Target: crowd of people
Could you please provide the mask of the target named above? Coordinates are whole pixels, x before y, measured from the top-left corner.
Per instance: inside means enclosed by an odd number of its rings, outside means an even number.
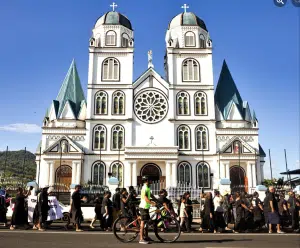
[[[214,198],[210,192],[203,195],[205,199],[204,203],[204,207],[201,213],[202,222],[199,231],[202,232],[205,230],[216,233],[226,230],[230,230],[229,225],[233,226],[233,233],[261,231],[264,226],[268,228],[269,233],[274,233],[274,226],[276,226],[276,233],[284,233],[283,228],[288,227],[290,222],[294,232],[299,232],[300,199],[298,195],[297,199],[294,191],[289,192],[289,199],[285,201],[285,195],[276,196],[274,187],[272,185],[267,192],[263,202],[261,201],[257,192],[255,192],[251,195],[244,193],[244,192],[232,194],[225,192],[222,197],[218,191],[214,191]]]
[[[243,192],[232,194],[225,192],[221,195],[219,191],[209,192],[202,194],[200,198],[204,200],[201,211],[200,230],[193,228],[193,205],[190,192],[184,193],[176,204],[178,210],[175,213],[172,201],[167,198],[168,194],[166,190],[162,189],[159,193],[159,197],[155,198],[151,193],[149,180],[145,178],[138,209],[138,196],[133,186],[127,188],[117,188],[113,196],[109,191],[105,192],[103,196],[96,194],[94,201],[95,218],[90,222],[90,228],[94,230],[96,221],[100,220],[100,230],[107,231],[111,231],[114,220],[120,215],[126,215],[137,216],[137,209],[141,218],[141,229],[143,229],[145,222],[149,220],[149,208],[159,203],[174,216],[178,217],[182,232],[194,232],[194,231],[219,233],[226,231],[232,231],[235,233],[261,231],[265,226],[270,233],[276,232],[283,233],[284,228],[291,224],[292,230],[299,233],[300,207],[300,197],[296,196],[294,192],[289,192],[289,199],[285,201],[285,195],[276,196],[274,187],[269,187],[263,202],[256,191],[251,195]],[[28,221],[28,212],[25,201],[32,191],[32,187],[25,192],[19,187],[15,199],[15,203],[10,225],[10,229],[13,230],[23,225],[26,229],[30,228]],[[48,203],[49,187],[45,186],[37,196],[37,202],[33,216],[33,230],[45,231],[49,207]],[[70,218],[64,229],[69,230],[71,222],[77,231],[81,233],[83,218],[81,207],[82,202],[86,201],[86,197],[82,197],[80,192],[81,186],[77,184],[71,198],[70,211]],[[6,196],[0,196],[0,223],[8,224],[6,214],[9,203]],[[149,242],[145,240],[141,236],[141,242]]]

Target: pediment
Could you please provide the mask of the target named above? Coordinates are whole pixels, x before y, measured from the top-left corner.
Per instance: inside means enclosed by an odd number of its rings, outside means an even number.
[[[65,105],[61,113],[59,118],[62,119],[76,119],[74,112],[70,103],[70,101],[67,101],[65,104]]]
[[[134,91],[134,95],[138,92],[147,88],[155,88],[160,90],[166,94],[167,95],[168,95],[169,85],[169,83],[162,78],[153,68],[149,68],[146,72],[141,75],[133,84]]]
[[[45,153],[82,153],[82,148],[71,139],[67,136],[62,136],[62,137],[50,146],[43,152]]]
[[[232,102],[231,106],[230,107],[230,111],[229,109],[227,120],[243,120],[242,114],[240,112],[235,102]]]
[[[220,152],[226,154],[235,154],[235,149],[234,145],[236,141],[238,141],[240,142],[242,147],[241,148],[241,153],[244,154],[255,154],[255,148],[254,148],[245,141],[240,137],[238,136],[234,136],[222,147]]]

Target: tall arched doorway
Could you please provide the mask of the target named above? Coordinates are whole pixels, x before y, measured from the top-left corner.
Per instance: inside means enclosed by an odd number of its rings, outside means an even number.
[[[138,185],[141,185],[142,183],[142,177],[144,176],[148,176],[148,177],[152,182],[156,182],[160,180],[161,180],[162,173],[160,167],[157,165],[153,163],[148,163],[143,166],[140,171],[140,176],[138,178]]]
[[[56,175],[55,179],[56,184],[62,185],[66,188],[69,188],[72,182],[72,168],[70,166],[66,165],[62,165],[58,167],[56,171]]]
[[[242,192],[247,191],[247,184],[246,186],[247,181],[245,171],[241,166],[232,166],[234,167],[230,167],[230,172],[231,190],[233,192]]]

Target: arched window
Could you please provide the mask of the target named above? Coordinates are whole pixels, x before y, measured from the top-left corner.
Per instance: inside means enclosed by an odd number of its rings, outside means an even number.
[[[178,180],[179,184],[190,185],[191,185],[191,165],[187,162],[181,162],[178,166]]]
[[[108,97],[106,92],[104,91],[98,91],[95,96],[95,114],[99,115],[103,115],[107,114],[107,107]]]
[[[180,150],[190,150],[190,131],[189,127],[185,125],[182,125],[178,127],[177,137],[178,141],[178,145]]]
[[[196,150],[208,150],[208,128],[203,125],[198,125],[195,130],[196,146]]]
[[[205,45],[206,41],[205,43],[205,38],[203,34],[200,34],[200,48],[206,48],[206,43]]]
[[[207,163],[203,162],[199,162],[196,167],[197,175],[197,187],[200,188],[210,188],[210,176],[209,165]]]
[[[198,62],[194,59],[188,59],[184,60],[182,65],[183,81],[200,81],[200,66]]]
[[[111,164],[111,170],[112,176],[118,179],[119,181],[119,186],[122,186],[123,184],[123,164],[121,162],[117,161]]]
[[[124,33],[123,35],[122,33],[122,47],[128,47],[129,45],[129,38],[128,34]]]
[[[195,115],[207,115],[207,101],[206,94],[203,92],[196,92],[195,95],[194,99],[195,107]]]
[[[180,115],[188,115],[190,114],[189,107],[190,104],[189,95],[187,92],[182,92],[184,91],[177,93],[177,114]]]
[[[102,70],[102,80],[106,81],[115,80],[119,80],[119,77],[120,65],[118,60],[114,58],[109,58],[103,61]]]
[[[101,150],[105,150],[106,148],[106,127],[103,125],[98,125],[94,127],[93,138],[93,150],[100,150],[101,147]]]
[[[195,45],[195,35],[194,33],[189,31],[190,32],[186,32],[185,35],[185,46],[188,47],[194,47]]]
[[[112,96],[113,102],[112,114],[117,115],[123,115],[125,112],[125,94],[121,91],[117,91],[113,93],[113,98]]]
[[[119,125],[114,125],[112,129],[112,145],[111,150],[123,150],[124,148],[124,142],[125,132],[123,126]]]
[[[106,183],[104,182],[105,176],[105,167],[106,169],[105,163],[101,161],[97,161],[92,165],[91,174],[92,172],[91,179],[92,183],[98,185],[103,185]]]
[[[116,34],[115,32],[111,30],[112,31],[108,31],[106,34],[105,44],[108,46],[116,46]]]

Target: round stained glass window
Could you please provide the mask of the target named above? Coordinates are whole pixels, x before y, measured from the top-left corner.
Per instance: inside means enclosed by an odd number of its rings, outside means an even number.
[[[136,98],[134,104],[134,110],[136,115],[141,121],[152,124],[157,123],[164,119],[168,111],[168,105],[167,100],[163,94],[159,92],[155,91],[147,91],[139,94]]]

